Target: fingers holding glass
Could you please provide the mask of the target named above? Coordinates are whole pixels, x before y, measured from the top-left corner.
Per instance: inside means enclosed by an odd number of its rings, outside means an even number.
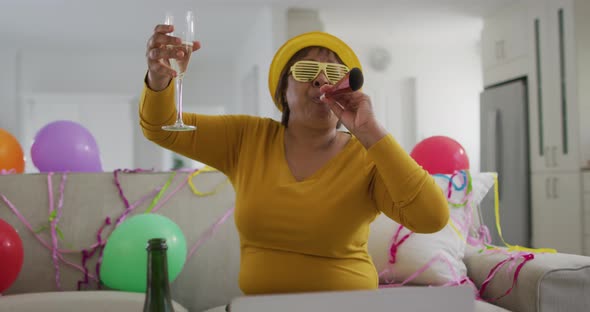
[[[167,25],[157,25],[154,30],[154,32],[147,42],[146,55],[148,66],[149,74],[148,76],[162,82],[162,84],[167,85],[167,81],[176,76],[175,71],[171,68],[168,60],[170,57],[174,57],[174,51],[168,51],[166,46],[177,42],[181,42],[180,38],[177,38],[167,35],[169,33],[173,30],[173,26]]]
[[[184,14],[184,19],[178,20],[177,27],[176,25],[171,33],[170,31],[170,36],[179,38],[172,43],[167,42],[166,47],[171,50],[172,56],[169,58],[171,67],[176,71],[179,77],[183,77],[188,67],[190,61],[190,57],[193,51],[195,34],[194,29],[194,15],[191,10]],[[176,17],[170,13],[166,13],[165,25],[175,25]]]

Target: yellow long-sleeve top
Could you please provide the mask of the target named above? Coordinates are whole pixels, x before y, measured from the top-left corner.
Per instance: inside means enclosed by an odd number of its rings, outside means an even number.
[[[236,195],[235,222],[239,233],[241,249],[239,284],[244,294],[259,294],[362,289],[374,289],[378,287],[378,275],[367,248],[370,223],[382,212],[397,222],[417,232],[436,232],[447,223],[449,215],[445,197],[430,175],[414,162],[389,134],[367,150],[353,135],[342,151],[311,176],[299,182],[292,175],[285,158],[284,145],[284,126],[271,119],[239,115],[211,116],[183,113],[183,122],[198,126],[194,132],[169,132],[161,130],[161,126],[174,123],[176,112],[174,101],[174,88],[172,82],[167,89],[155,93],[145,85],[140,102],[140,123],[146,137],[161,146],[214,167],[224,173],[232,182]]]

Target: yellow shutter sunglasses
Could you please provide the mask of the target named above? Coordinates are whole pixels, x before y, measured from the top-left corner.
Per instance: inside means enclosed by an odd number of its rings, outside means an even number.
[[[315,79],[319,74],[323,70],[327,78],[331,84],[334,84],[340,80],[349,72],[349,68],[344,65],[336,63],[326,63],[314,61],[298,61],[290,68],[290,72],[295,80],[299,82],[309,82]]]

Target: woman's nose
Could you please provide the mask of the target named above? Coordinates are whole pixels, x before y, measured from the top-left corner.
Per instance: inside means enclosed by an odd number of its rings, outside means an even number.
[[[313,86],[319,88],[326,84],[329,84],[329,81],[323,70],[318,74],[318,75],[313,81]]]

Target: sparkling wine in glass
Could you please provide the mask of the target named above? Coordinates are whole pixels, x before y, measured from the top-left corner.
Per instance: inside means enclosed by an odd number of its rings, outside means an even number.
[[[177,118],[175,124],[171,125],[163,126],[162,129],[170,131],[191,131],[196,130],[196,126],[186,125],[184,124],[182,118],[182,94],[183,80],[187,70],[192,52],[193,42],[195,38],[194,25],[194,15],[192,11],[187,11],[180,22],[176,23],[174,15],[170,13],[167,14],[165,24],[168,25],[174,25],[174,32],[170,33],[171,36],[178,37],[182,40],[181,44],[176,46],[172,45],[167,46],[168,49],[175,49],[179,51],[183,50],[184,54],[182,57],[170,58],[169,61],[172,68],[177,72],[176,83],[176,93],[175,93],[177,108]]]

